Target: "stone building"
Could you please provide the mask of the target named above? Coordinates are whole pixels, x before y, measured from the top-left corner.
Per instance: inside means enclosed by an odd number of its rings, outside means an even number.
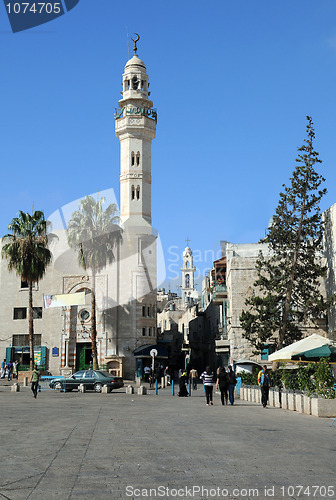
[[[255,266],[259,252],[262,251],[266,257],[268,253],[268,246],[256,243],[254,244],[234,244],[225,242],[221,250],[225,252],[227,263],[227,277],[226,281],[227,289],[227,337],[229,341],[230,349],[230,365],[234,364],[238,360],[249,360],[260,361],[260,356],[254,356],[252,345],[243,336],[243,331],[239,319],[243,309],[246,309],[245,300],[253,294],[253,285],[257,277]]]
[[[133,57],[127,62],[122,78],[122,96],[115,114],[115,130],[120,143],[120,215],[122,231],[122,241],[115,250],[116,260],[96,276],[98,362],[113,373],[133,379],[136,369],[136,364],[142,360],[135,356],[138,350],[145,345],[156,345],[156,265],[157,257],[156,234],[151,225],[151,144],[156,132],[157,115],[149,96],[149,83],[145,63],[138,57],[136,43]],[[62,215],[53,216],[53,229],[58,238],[51,244],[53,263],[48,269],[45,276],[34,288],[36,360],[54,374],[62,373],[66,375],[88,366],[91,359],[90,325],[91,309],[91,275],[78,266],[76,254],[67,246],[66,224]],[[27,308],[28,300],[27,286],[13,273],[8,273],[6,260],[2,260],[0,283],[0,356],[10,359],[19,359],[22,365],[27,364],[27,352],[29,356]],[[43,309],[43,296],[53,294],[75,294],[85,291],[85,304],[57,308]]]
[[[222,252],[226,256],[227,264],[227,277],[226,281],[227,289],[227,332],[230,345],[230,362],[235,364],[238,360],[244,363],[248,361],[262,362],[268,360],[268,355],[272,353],[275,347],[272,343],[267,344],[261,355],[255,355],[251,344],[243,336],[243,331],[239,320],[242,310],[246,309],[245,300],[253,295],[255,289],[253,285],[257,278],[257,274],[255,266],[258,255],[261,250],[265,257],[270,256],[268,245],[258,243],[250,244],[234,244],[226,242],[221,242]],[[320,256],[327,263],[328,271],[326,280],[321,279],[321,293],[325,296],[330,296],[336,292],[334,273],[336,260],[335,244],[336,240],[336,205],[334,205],[324,213],[328,216],[325,232],[323,255]],[[333,307],[328,315],[328,322],[324,316],[317,322],[304,325],[304,336],[308,336],[314,333],[331,338],[336,338],[335,323],[336,311]]]
[[[336,204],[333,204],[329,209],[324,212],[325,226],[323,246],[324,246],[324,255],[328,269],[325,282],[326,294],[328,298],[332,297],[336,292]],[[328,316],[328,335],[330,339],[336,341],[336,303],[329,309]]]

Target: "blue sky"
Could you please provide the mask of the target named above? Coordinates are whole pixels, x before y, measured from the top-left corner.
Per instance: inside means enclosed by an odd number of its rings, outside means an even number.
[[[154,1],[80,0],[79,4],[67,14],[45,25],[16,34],[11,32],[4,5],[0,5],[1,96],[0,133],[1,140],[0,161],[2,176],[0,231],[5,234],[9,223],[19,210],[43,209],[47,216],[64,205],[93,192],[113,188],[119,199],[119,145],[114,132],[114,110],[120,97],[122,72],[128,57],[127,34],[140,33],[139,54],[147,66],[151,85],[151,97],[158,112],[157,136],[152,146],[152,207],[153,225],[159,232],[164,249],[171,288],[177,267],[172,254],[182,252],[188,235],[191,247],[198,252],[198,267],[203,271],[219,248],[220,239],[238,243],[256,242],[261,238],[277,203],[282,184],[287,182],[294,168],[297,150],[305,138],[306,114],[313,117],[316,133],[315,145],[323,162],[321,169],[327,180],[328,193],[321,204],[324,210],[336,202],[336,114],[336,4],[334,0],[285,0],[278,2],[268,0]]]

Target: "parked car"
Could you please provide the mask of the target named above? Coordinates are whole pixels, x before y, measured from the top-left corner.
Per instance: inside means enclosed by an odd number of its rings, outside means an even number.
[[[105,371],[97,370],[82,370],[73,374],[71,377],[65,378],[54,379],[50,382],[49,387],[56,390],[64,390],[67,392],[77,389],[80,384],[84,384],[86,390],[93,390],[96,392],[100,393],[104,385],[111,387],[111,390],[123,387],[123,379],[120,377],[116,377]]]

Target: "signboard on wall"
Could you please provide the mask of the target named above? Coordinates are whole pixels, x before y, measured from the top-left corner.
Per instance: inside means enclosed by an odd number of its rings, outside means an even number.
[[[39,367],[41,364],[41,358],[42,358],[41,354],[41,350],[39,349],[34,349],[34,359],[35,365],[36,363]]]

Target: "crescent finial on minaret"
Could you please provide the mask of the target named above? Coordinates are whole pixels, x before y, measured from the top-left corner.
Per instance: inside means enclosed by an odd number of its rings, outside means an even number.
[[[133,34],[137,35],[137,38],[135,40],[132,38],[131,38],[134,43],[134,49],[133,47],[134,53],[134,55],[137,55],[137,47],[136,45],[139,40],[140,40],[140,36],[136,33]]]

